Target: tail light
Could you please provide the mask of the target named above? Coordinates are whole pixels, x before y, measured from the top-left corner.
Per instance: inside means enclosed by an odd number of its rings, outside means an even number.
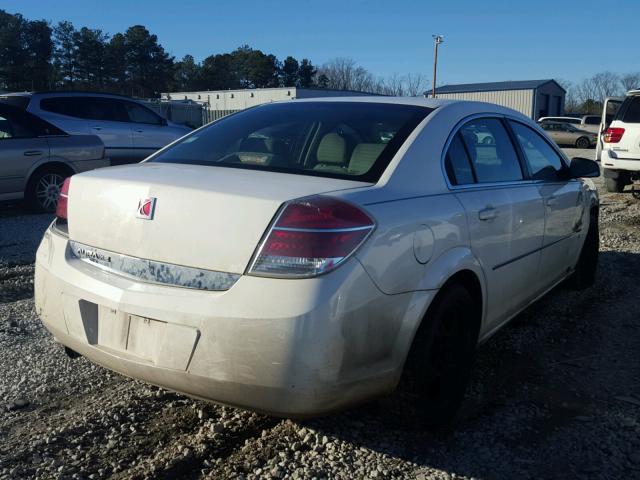
[[[64,180],[59,196],[56,208],[56,216],[58,220],[66,221],[67,217],[68,195],[71,178],[70,176]]]
[[[622,139],[625,129],[623,128],[608,128],[605,133],[604,138],[604,143],[618,143]]]
[[[265,276],[295,278],[316,276],[331,271],[339,265],[357,249],[374,229],[375,223],[365,212],[353,204],[325,196],[315,196],[287,203],[268,231],[256,254],[249,270],[250,274]]]

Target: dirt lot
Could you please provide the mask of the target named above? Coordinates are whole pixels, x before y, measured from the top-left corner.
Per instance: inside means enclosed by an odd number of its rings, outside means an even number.
[[[358,478],[483,478],[488,479],[555,478],[640,478],[640,320],[637,309],[640,292],[640,203],[628,194],[607,194],[601,191],[601,255],[597,286],[581,293],[559,288],[515,319],[511,324],[480,349],[467,402],[453,431],[436,434],[409,432],[392,427],[376,404],[313,421],[297,422],[272,418],[194,400],[113,374],[82,359],[70,360],[41,326],[33,309],[33,264],[36,246],[50,217],[27,214],[18,207],[0,206],[0,478]]]

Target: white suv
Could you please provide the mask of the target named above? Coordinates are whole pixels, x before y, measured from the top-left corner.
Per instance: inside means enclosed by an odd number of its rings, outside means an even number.
[[[635,180],[640,180],[640,90],[633,90],[628,92],[613,120],[604,133],[600,158],[602,164],[606,187],[608,192],[622,192],[625,186],[631,184]]]
[[[188,127],[170,122],[142,104],[128,97],[118,95],[83,92],[40,92],[36,93],[20,93],[3,95],[1,101],[19,106],[51,123],[70,134],[94,134],[101,138],[105,146],[106,156],[110,157],[112,165],[139,162],[154,152],[191,131]]]

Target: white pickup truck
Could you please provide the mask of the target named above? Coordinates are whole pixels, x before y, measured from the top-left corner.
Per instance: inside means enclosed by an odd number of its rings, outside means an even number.
[[[622,192],[626,185],[630,185],[636,180],[640,180],[640,90],[630,90],[624,98],[606,98],[604,105],[596,152],[596,159],[601,161],[607,192]]]

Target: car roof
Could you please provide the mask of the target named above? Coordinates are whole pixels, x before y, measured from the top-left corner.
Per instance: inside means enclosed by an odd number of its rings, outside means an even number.
[[[461,108],[467,111],[467,115],[477,113],[502,114],[531,120],[518,111],[492,103],[466,100],[455,100],[419,97],[365,96],[355,96],[353,97],[345,96],[343,97],[328,97],[297,99],[293,100],[295,102],[303,102],[307,103],[312,102],[349,102],[387,104],[418,106],[440,110],[445,108],[456,107]],[[265,105],[280,103],[291,103],[291,100],[282,100],[261,105]]]
[[[52,90],[50,91],[17,92],[7,93],[2,93],[0,97],[18,96],[27,97],[32,97],[42,95],[71,96],[99,96],[120,98],[132,100],[136,100],[134,98],[129,96],[105,92],[91,91],[66,90],[62,91],[58,90]]]
[[[548,120],[579,120],[583,117],[576,117],[558,116],[549,116],[545,117],[541,117],[537,120],[539,121]]]

